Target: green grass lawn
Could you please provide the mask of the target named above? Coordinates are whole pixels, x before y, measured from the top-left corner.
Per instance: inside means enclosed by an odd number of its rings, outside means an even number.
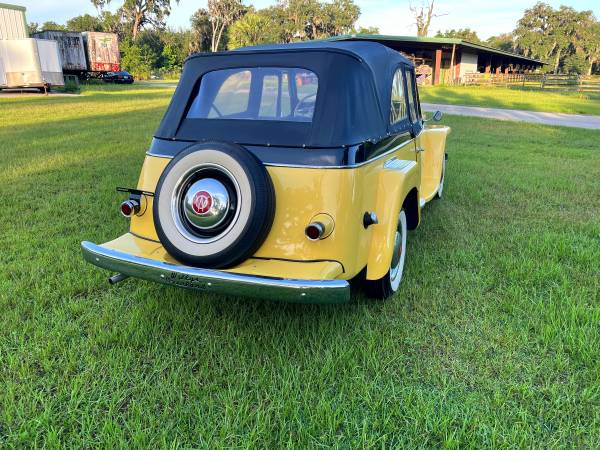
[[[132,279],[109,288],[106,272],[83,262],[78,245],[82,239],[103,242],[125,232],[128,223],[116,211],[122,198],[114,187],[135,185],[146,149],[173,90],[135,87],[88,87],[82,96],[0,99],[0,313],[0,448],[241,447],[245,448],[480,447],[599,448],[600,436],[600,132],[447,116],[443,121],[454,127],[448,143],[449,161],[444,199],[426,206],[422,226],[409,236],[408,258],[401,292],[387,302],[362,299],[344,306],[303,306],[199,294]]]
[[[420,88],[420,97],[422,102],[486,107],[551,112],[600,115],[600,94],[568,92],[561,92],[549,90],[539,90],[486,86],[432,86]]]

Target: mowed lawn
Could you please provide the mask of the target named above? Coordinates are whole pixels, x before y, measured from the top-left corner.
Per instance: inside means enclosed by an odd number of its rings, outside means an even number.
[[[135,186],[146,148],[171,95],[170,88],[87,88],[81,97],[0,99],[0,447],[135,448],[241,447],[246,448],[474,447],[597,448],[600,442],[600,132],[456,117],[443,119],[454,129],[447,146],[449,156],[445,198],[425,207],[421,228],[411,233],[402,291],[389,301],[379,302],[357,297],[353,303],[340,306],[294,305],[200,294],[132,279],[109,288],[106,272],[82,262],[79,247],[81,239],[104,242],[126,231],[128,223],[116,211],[122,198],[115,186]]]
[[[548,89],[544,90],[527,88],[522,90],[518,86],[512,87],[490,86],[431,86],[420,88],[420,98],[422,102],[511,109],[578,114],[600,115],[600,93],[581,93]]]

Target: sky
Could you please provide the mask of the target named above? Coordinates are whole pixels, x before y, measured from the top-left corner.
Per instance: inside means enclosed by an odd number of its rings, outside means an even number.
[[[475,30],[480,38],[487,39],[488,37],[513,30],[517,21],[522,15],[524,10],[534,5],[537,0],[504,0],[498,1],[468,0],[464,1],[436,0],[436,9],[440,16],[433,19],[430,29],[431,37],[438,30],[469,28]],[[353,0],[361,9],[361,16],[357,24],[364,26],[377,26],[382,34],[403,35],[414,35],[416,31],[409,9],[409,0]],[[48,21],[63,23],[71,17],[86,13],[95,14],[96,11],[89,0],[2,0],[9,3],[17,4],[27,7],[27,21],[41,23]],[[173,2],[172,12],[167,22],[169,26],[176,28],[189,28],[189,17],[199,8],[206,7],[206,0],[180,0],[178,5]],[[562,4],[573,7],[578,10],[592,10],[597,18],[600,18],[600,0],[545,0],[553,6],[558,7]],[[257,9],[275,4],[276,0],[244,0],[245,5],[253,4]],[[112,0],[111,4],[113,9],[122,4],[122,0]],[[420,0],[414,0],[415,5]]]

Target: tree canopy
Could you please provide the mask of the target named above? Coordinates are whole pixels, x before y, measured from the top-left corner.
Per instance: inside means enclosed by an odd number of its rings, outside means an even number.
[[[125,20],[131,24],[132,36],[133,40],[136,40],[138,34],[142,27],[149,25],[154,27],[161,28],[165,26],[164,20],[171,13],[171,0],[124,0],[122,5],[119,9],[119,13]],[[111,0],[90,0],[97,9],[101,10],[106,6],[111,3]],[[180,0],[174,0],[177,4]]]
[[[380,34],[377,27],[356,26],[361,11],[354,0],[279,0],[272,6],[258,9],[242,0],[208,0],[207,7],[198,9],[190,18],[190,28],[177,30],[166,27],[166,19],[179,0],[120,0],[118,8],[110,10],[106,7],[116,0],[90,0],[98,10],[98,15],[84,14],[70,18],[64,25],[55,22],[33,23],[28,24],[29,33],[45,30],[102,31],[115,33],[119,36],[123,67],[139,77],[145,77],[153,73],[165,74],[178,72],[189,53],[219,51],[252,45],[322,39],[341,34]],[[440,30],[434,36],[461,39],[521,54],[551,63],[547,70],[588,74],[600,72],[600,24],[591,11],[578,11],[571,7],[563,6],[556,8],[541,1],[526,10],[513,31],[494,36],[483,42],[472,28]],[[419,36],[427,36],[433,19],[439,15],[433,0],[414,0],[408,7],[413,14]]]
[[[435,36],[439,38],[453,38],[460,39],[475,43],[482,43],[476,32],[468,28],[460,29],[456,29],[447,30],[443,32],[442,31],[438,31]]]
[[[600,37],[597,31],[598,23],[591,10],[577,11],[573,7],[561,6],[558,10],[545,3],[538,2],[531,8],[526,10],[514,31],[515,50],[529,57],[538,58],[552,63],[551,67],[554,72],[564,72],[591,73],[598,60],[597,48]]]

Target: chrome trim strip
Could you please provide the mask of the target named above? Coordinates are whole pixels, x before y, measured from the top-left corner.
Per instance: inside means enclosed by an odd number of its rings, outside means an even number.
[[[174,157],[170,155],[159,154],[157,153],[152,153],[149,149],[145,154],[148,156],[156,157],[158,158],[173,159]]]
[[[344,303],[350,301],[350,284],[344,280],[305,280],[272,278],[230,273],[221,271],[204,269],[168,263],[139,257],[97,245],[83,240],[81,244],[83,257],[86,261],[99,267],[126,275],[173,286],[205,292],[237,296],[244,296],[299,303]]]
[[[416,161],[410,160],[401,160],[394,157],[384,162],[384,168],[389,169],[401,171],[405,173],[409,172],[413,167],[417,165]]]

